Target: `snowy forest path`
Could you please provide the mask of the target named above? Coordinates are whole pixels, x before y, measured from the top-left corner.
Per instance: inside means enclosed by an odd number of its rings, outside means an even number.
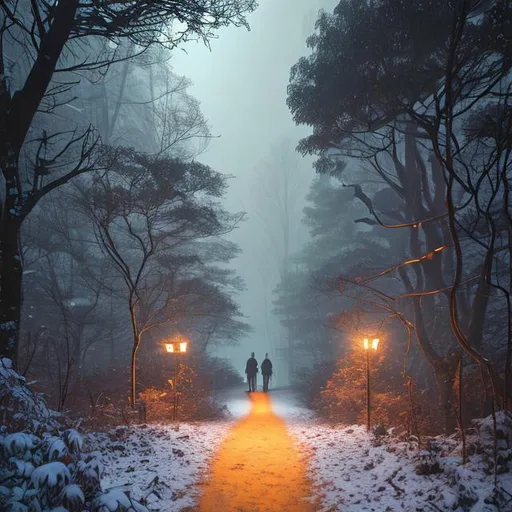
[[[307,475],[306,461],[304,461],[287,431],[285,422],[273,410],[270,395],[258,392],[250,394],[252,408],[249,414],[233,425],[214,460],[208,479],[201,486],[202,495],[199,501],[199,511],[204,512],[281,512],[285,511],[310,512],[316,510],[312,502],[312,487]]]

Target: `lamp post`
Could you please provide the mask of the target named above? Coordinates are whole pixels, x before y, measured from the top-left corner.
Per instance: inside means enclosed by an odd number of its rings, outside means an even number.
[[[173,390],[173,421],[178,421],[178,393],[177,389],[179,369],[179,354],[183,354],[187,352],[188,346],[188,340],[182,336],[178,336],[169,342],[164,343],[167,353],[175,354],[175,365],[174,369]]]
[[[367,431],[370,432],[371,428],[371,402],[370,369],[370,350],[377,351],[379,343],[379,338],[372,339],[371,344],[369,338],[363,338],[363,347],[366,353],[366,392],[367,426]]]

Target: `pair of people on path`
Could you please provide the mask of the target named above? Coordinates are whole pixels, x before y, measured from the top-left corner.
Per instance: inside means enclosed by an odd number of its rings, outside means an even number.
[[[249,392],[255,392],[257,387],[257,382],[258,364],[254,353],[255,352],[251,353],[251,357],[247,360],[245,372],[246,373],[249,386]],[[269,386],[269,381],[272,374],[272,364],[269,358],[267,353],[264,360],[261,365],[261,370],[263,378],[263,391],[267,393]]]

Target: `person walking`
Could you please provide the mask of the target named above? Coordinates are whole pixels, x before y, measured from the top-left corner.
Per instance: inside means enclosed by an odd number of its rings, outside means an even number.
[[[270,359],[268,357],[268,353],[266,353],[265,358],[261,365],[261,370],[263,377],[263,392],[267,392],[269,388],[269,381],[272,374],[272,363]]]
[[[257,382],[258,364],[253,351],[251,357],[247,360],[245,372],[247,376],[249,387],[249,392],[256,391]]]

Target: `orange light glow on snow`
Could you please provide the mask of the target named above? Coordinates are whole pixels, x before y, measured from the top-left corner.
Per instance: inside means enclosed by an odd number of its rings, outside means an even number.
[[[214,462],[209,478],[203,485],[203,493],[199,505],[199,510],[205,512],[219,511],[229,512],[261,510],[267,512],[312,512],[319,509],[310,501],[311,485],[306,477],[307,469],[286,429],[285,423],[272,411],[270,395],[262,393],[252,393],[250,397],[252,404],[251,412],[234,426],[225,440]]]

